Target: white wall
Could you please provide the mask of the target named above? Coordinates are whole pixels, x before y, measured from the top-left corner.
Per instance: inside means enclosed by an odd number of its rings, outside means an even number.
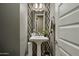
[[[20,54],[21,56],[25,55],[25,52],[27,52],[27,4],[23,4],[25,3],[21,4],[20,5]]]
[[[51,16],[55,16],[55,4],[54,3],[50,3],[50,18],[51,18],[53,17]],[[54,19],[51,19],[51,21],[52,20]]]

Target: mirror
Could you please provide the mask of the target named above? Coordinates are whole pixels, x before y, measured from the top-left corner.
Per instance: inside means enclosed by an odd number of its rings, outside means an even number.
[[[43,14],[35,14],[35,31],[38,33],[42,33],[45,29],[45,15]]]

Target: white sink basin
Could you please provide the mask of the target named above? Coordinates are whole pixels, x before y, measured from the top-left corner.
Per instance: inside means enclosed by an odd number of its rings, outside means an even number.
[[[41,36],[33,36],[28,40],[34,42],[37,44],[37,56],[41,56],[41,43],[49,40],[47,37]]]
[[[43,36],[32,36],[29,41],[31,41],[37,43],[39,41],[43,42],[48,40],[48,38]]]

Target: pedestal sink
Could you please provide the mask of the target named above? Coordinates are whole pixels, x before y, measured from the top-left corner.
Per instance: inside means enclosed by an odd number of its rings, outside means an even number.
[[[41,56],[41,43],[49,40],[47,37],[41,36],[33,36],[31,37],[30,37],[29,41],[34,42],[37,44],[37,56]]]

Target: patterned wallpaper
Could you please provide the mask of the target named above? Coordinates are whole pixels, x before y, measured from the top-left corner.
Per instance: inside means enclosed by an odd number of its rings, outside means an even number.
[[[31,35],[32,29],[32,20],[33,22],[32,17],[32,8],[31,10],[32,4],[27,4],[28,6],[28,42]]]
[[[45,3],[46,12],[45,13],[45,26],[46,30],[50,31],[49,30],[49,28],[50,16],[50,4],[49,3]],[[42,55],[41,53],[42,56],[46,55],[50,55],[50,50],[49,41],[42,43],[41,47],[42,46],[41,48],[42,50]]]
[[[33,22],[34,16],[34,14],[37,13],[41,13],[43,12],[38,12],[32,11],[33,4],[31,3],[29,3],[28,6],[28,42],[30,37],[31,35],[31,33],[33,32],[34,24],[34,20]],[[50,7],[50,4],[49,3],[45,3],[45,8],[47,9],[45,13],[45,22],[46,20],[45,24],[45,28],[48,30],[49,30],[49,26],[50,16],[50,9],[49,11]],[[48,55],[50,55],[50,52],[49,41],[47,42],[42,43],[41,48],[42,52],[41,55],[43,56],[47,54]],[[38,55],[36,54],[37,52],[37,47],[35,46],[37,46],[34,42],[33,45],[33,53],[32,51],[33,55],[34,56]]]

